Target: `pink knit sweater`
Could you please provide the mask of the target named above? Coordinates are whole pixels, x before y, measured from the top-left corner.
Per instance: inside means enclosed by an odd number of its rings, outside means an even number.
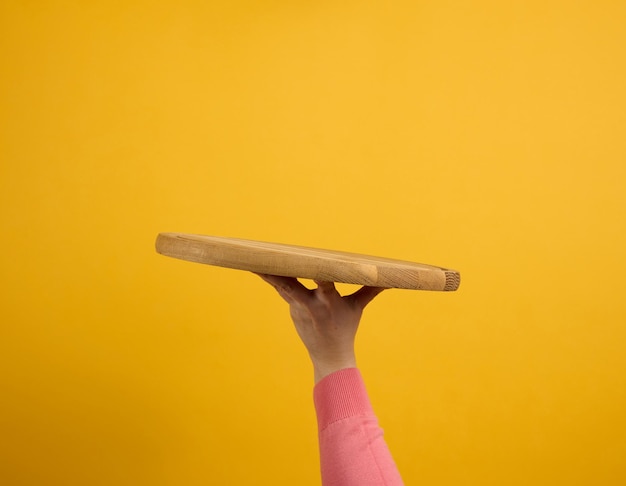
[[[382,431],[370,403],[361,374],[357,368],[348,368],[332,373],[321,380],[314,388],[314,400],[317,416],[319,437],[322,486],[399,486],[404,484],[384,440]]]

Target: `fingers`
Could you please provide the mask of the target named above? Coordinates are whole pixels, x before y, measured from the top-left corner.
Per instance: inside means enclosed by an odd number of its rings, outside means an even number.
[[[386,288],[378,287],[371,287],[365,286],[360,289],[354,293],[349,296],[352,301],[359,307],[362,309]]]
[[[296,278],[255,273],[261,278],[274,287],[277,291],[288,303],[297,302],[304,304],[309,303],[315,292],[323,298],[335,295],[339,296],[339,292],[336,290],[334,282],[314,280],[318,287],[316,290],[310,290],[300,283]],[[373,287],[365,286],[345,298],[361,309],[364,309],[366,305],[385,289],[381,287]]]
[[[310,291],[295,278],[263,274],[256,273],[258,276],[274,287],[281,296],[289,303],[294,301],[303,303],[310,299]]]
[[[323,294],[326,295],[338,294],[338,291],[336,290],[334,282],[322,281],[318,280],[314,280],[314,281],[318,286],[318,291]]]

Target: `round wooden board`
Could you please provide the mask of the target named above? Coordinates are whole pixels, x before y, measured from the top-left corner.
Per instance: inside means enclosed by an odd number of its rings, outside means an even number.
[[[157,253],[188,261],[266,274],[380,287],[440,291],[456,291],[460,283],[460,274],[454,270],[428,265],[393,259],[291,245],[222,237],[177,233],[159,233],[156,242]]]

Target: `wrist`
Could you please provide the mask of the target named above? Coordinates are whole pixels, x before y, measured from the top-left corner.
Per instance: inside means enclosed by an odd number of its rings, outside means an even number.
[[[324,378],[329,375],[337,371],[348,368],[356,368],[357,366],[356,359],[353,357],[347,359],[335,362],[313,362],[314,375],[314,379],[315,385]]]

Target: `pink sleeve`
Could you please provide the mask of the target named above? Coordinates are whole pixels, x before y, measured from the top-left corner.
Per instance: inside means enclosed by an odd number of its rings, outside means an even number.
[[[321,380],[314,388],[314,401],[317,415],[318,425],[322,482],[323,486],[396,486],[403,485],[400,475],[384,440],[382,431],[371,406],[361,374],[357,368],[349,368],[332,373]]]

